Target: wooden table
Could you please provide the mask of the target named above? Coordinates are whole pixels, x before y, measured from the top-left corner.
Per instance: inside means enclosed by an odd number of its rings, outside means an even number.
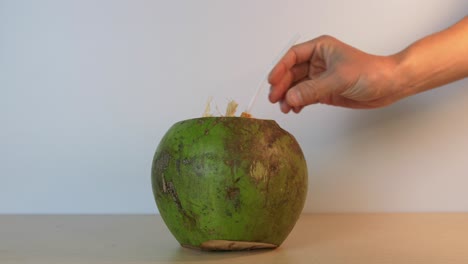
[[[344,263],[348,264],[383,263],[444,263],[468,264],[468,213],[451,213],[429,214],[315,214],[303,215],[288,238],[280,248],[273,250],[262,250],[239,252],[204,252],[180,247],[167,229],[158,215],[0,215],[0,263],[65,263],[208,263]]]

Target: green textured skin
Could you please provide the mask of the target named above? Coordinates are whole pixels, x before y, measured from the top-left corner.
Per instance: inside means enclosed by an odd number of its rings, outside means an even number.
[[[271,120],[234,117],[207,117],[178,122],[171,127],[162,139],[154,156],[152,170],[152,188],[160,214],[171,232],[182,246],[200,247],[203,242],[211,240],[226,240],[270,243],[279,246],[286,238],[294,226],[303,208],[307,192],[307,166],[301,149],[294,137]]]

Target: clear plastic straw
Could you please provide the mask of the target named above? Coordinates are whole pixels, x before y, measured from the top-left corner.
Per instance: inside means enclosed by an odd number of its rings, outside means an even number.
[[[284,45],[284,47],[273,62],[272,64],[269,68],[267,73],[265,73],[264,77],[261,82],[257,89],[248,106],[245,112],[246,113],[250,115],[252,110],[253,106],[257,100],[260,93],[264,88],[264,87],[268,85],[268,76],[269,72],[271,69],[271,67],[275,66],[279,61],[287,52],[299,39],[301,37],[300,34],[296,33],[289,41],[285,47]]]

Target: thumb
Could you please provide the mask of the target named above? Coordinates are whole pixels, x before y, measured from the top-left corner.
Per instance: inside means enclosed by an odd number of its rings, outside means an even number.
[[[333,91],[330,78],[319,78],[321,77],[301,82],[296,85],[288,90],[285,97],[286,103],[292,107],[301,107],[307,105],[318,103],[330,103],[331,95],[332,91]]]

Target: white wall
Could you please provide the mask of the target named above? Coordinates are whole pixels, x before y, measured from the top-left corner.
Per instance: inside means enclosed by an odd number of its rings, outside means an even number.
[[[411,0],[375,1],[371,0],[291,1],[129,1],[94,0],[76,1],[0,1],[0,213],[156,213],[150,185],[150,170],[152,157],[159,140],[173,122],[200,116],[208,97],[212,95],[222,109],[230,97],[245,107],[272,60],[294,33],[301,33],[302,41],[324,34],[329,34],[371,53],[384,55],[398,51],[419,37],[444,28],[466,15],[468,4],[467,0]],[[468,79],[402,101],[385,109],[358,111],[317,105],[306,109],[299,115],[284,115],[266,100],[267,90],[253,110],[255,117],[273,119],[296,136],[306,155],[310,171],[310,187],[305,211],[468,211],[468,89]]]

